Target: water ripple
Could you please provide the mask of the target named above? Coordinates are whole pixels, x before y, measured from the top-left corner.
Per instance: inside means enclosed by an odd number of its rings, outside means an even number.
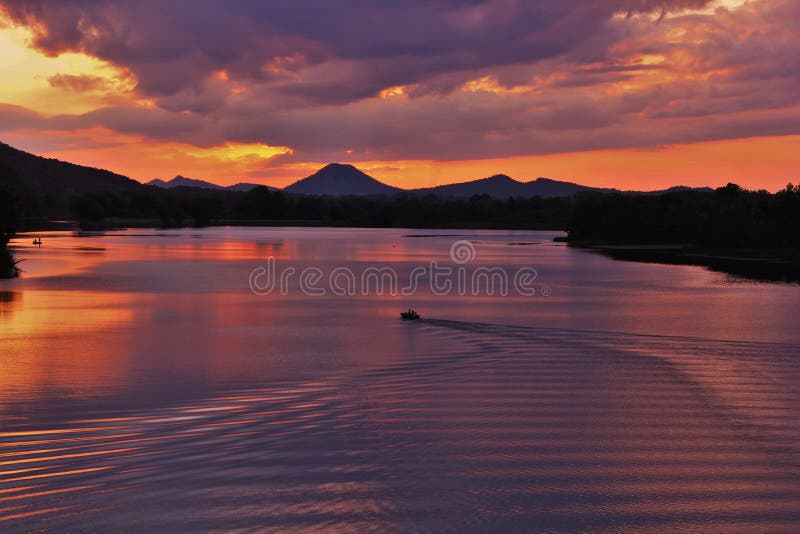
[[[623,531],[795,531],[800,529],[800,473],[797,446],[800,427],[799,346],[517,327],[429,320],[416,325],[420,336],[444,339],[449,350],[421,355],[359,374],[235,391],[145,413],[97,414],[45,428],[18,428],[0,433],[0,530],[177,531],[300,529],[454,531],[474,530]]]

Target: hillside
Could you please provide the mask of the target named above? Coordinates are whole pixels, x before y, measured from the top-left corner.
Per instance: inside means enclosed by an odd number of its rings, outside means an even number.
[[[10,181],[25,194],[41,199],[51,213],[61,215],[68,213],[71,199],[89,193],[121,192],[138,190],[143,187],[139,182],[109,171],[41,157],[16,149],[0,142],[0,171],[5,181]]]
[[[110,191],[128,188],[133,189],[142,186],[139,182],[107,170],[74,164],[55,159],[40,157],[14,148],[4,143],[0,143],[0,164],[14,171],[20,182],[32,189],[43,191],[51,190],[54,186],[75,193]]]

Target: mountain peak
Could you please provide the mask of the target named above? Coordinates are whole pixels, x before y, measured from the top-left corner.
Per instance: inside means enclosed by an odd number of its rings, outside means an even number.
[[[327,170],[353,170],[361,172],[356,167],[351,164],[333,162],[327,164],[318,171],[319,172]]]
[[[466,197],[485,194],[500,198],[516,196],[526,196],[524,189],[524,184],[504,174],[499,174],[472,181],[444,185],[420,190],[420,192],[453,197]]]
[[[292,184],[285,188],[286,192],[313,195],[368,195],[391,194],[400,190],[378,181],[352,165],[339,163],[330,163],[313,174]]]
[[[522,183],[516,180],[515,180],[507,175],[503,174],[497,174],[484,179],[484,181],[489,182],[489,181],[499,183],[505,182],[506,183]]]

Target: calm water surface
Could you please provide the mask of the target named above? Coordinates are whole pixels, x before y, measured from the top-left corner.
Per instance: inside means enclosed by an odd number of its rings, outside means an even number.
[[[289,529],[482,531],[511,530],[584,531],[799,531],[800,525],[800,292],[799,286],[746,281],[697,267],[620,262],[551,242],[554,233],[270,228],[217,228],[172,230],[132,230],[93,235],[43,233],[44,247],[31,247],[32,235],[13,242],[26,273],[18,280],[0,281],[0,531],[176,531]],[[471,240],[477,257],[464,267],[536,268],[535,295],[434,295],[426,285],[412,295],[307,296],[292,277],[286,294],[255,295],[247,285],[252,271],[274,257],[277,269],[317,267],[325,275],[342,266],[359,275],[368,267],[392,267],[404,286],[414,268],[435,262],[454,267],[449,248],[458,239]],[[412,306],[425,316],[417,323],[400,322],[397,312]]]

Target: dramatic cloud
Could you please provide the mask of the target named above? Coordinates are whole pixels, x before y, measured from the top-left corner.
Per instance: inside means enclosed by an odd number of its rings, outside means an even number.
[[[244,82],[272,80],[289,94],[306,96],[313,101],[350,101],[376,94],[385,87],[420,82],[438,74],[526,63],[574,51],[603,31],[606,21],[616,13],[660,11],[707,5],[709,0],[554,0],[538,1],[506,0],[413,0],[401,1],[324,0],[289,2],[198,0],[172,2],[72,0],[53,2],[43,0],[3,1],[8,17],[35,30],[34,46],[52,56],[69,50],[83,52],[131,69],[139,81],[139,90],[145,95],[162,97],[197,88],[213,73],[224,69],[232,79]]]
[[[10,106],[0,107],[1,130],[27,129],[68,132],[98,128],[146,140],[210,148],[232,143],[290,148],[279,159],[284,165],[331,160],[367,161],[422,160],[451,161],[614,149],[642,149],[670,144],[800,134],[800,3],[792,0],[409,0],[404,2],[347,0],[267,1],[221,1],[0,0],[0,8],[12,23],[31,30],[31,46],[48,55],[79,53],[114,66],[124,85],[100,75],[59,72],[45,78],[64,93],[119,92],[85,113],[59,114]]]

